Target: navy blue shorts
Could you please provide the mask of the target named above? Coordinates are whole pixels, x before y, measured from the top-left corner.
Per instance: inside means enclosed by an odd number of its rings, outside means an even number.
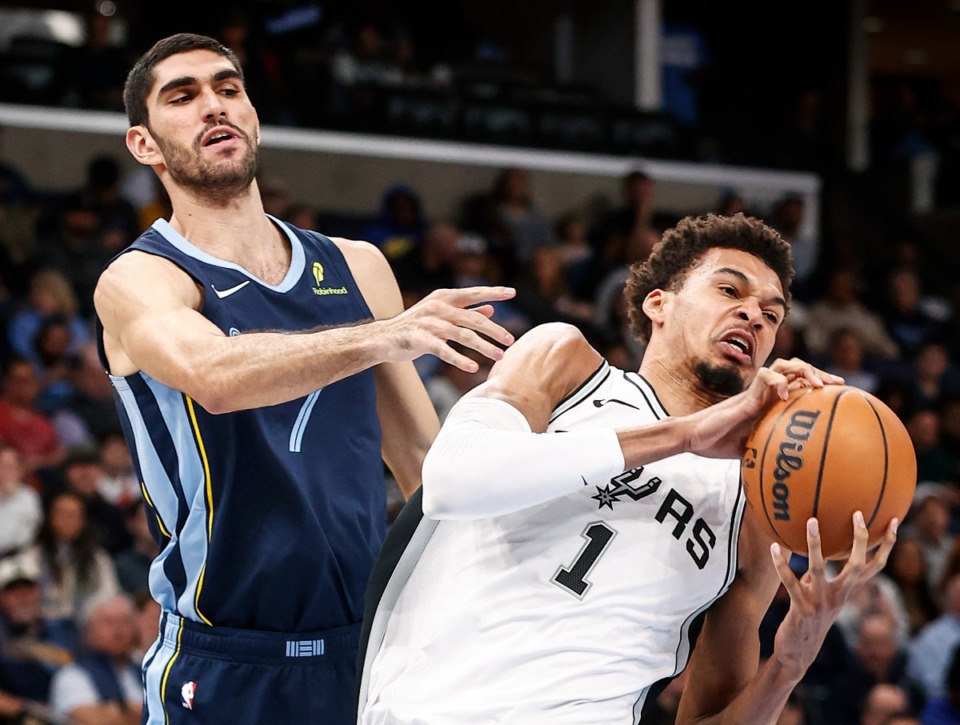
[[[143,667],[145,693],[142,723],[152,725],[220,725],[224,723],[278,723],[352,725],[356,724],[356,664],[360,625],[351,625],[322,632],[289,634],[213,627],[197,624],[166,612],[161,617],[159,638],[145,655]]]

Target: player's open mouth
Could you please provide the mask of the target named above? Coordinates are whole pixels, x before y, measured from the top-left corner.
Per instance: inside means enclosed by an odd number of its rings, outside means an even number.
[[[725,355],[745,364],[752,362],[754,349],[754,342],[752,338],[748,333],[737,330],[731,330],[721,336],[720,343]]]
[[[233,130],[228,127],[222,126],[218,126],[205,133],[201,141],[201,146],[207,147],[231,141],[238,138],[238,134]]]

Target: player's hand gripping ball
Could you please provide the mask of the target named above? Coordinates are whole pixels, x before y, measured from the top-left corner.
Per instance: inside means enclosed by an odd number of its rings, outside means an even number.
[[[777,542],[799,554],[807,553],[806,520],[812,516],[818,518],[823,554],[828,559],[844,559],[849,553],[853,539],[852,514],[860,509],[868,527],[870,549],[880,542],[891,517],[902,520],[908,511],[916,488],[917,467],[914,446],[902,422],[886,404],[867,392],[851,386],[829,385],[819,388],[804,388],[792,392],[786,401],[778,400],[762,417],[748,439],[740,467],[746,496],[757,518]]]

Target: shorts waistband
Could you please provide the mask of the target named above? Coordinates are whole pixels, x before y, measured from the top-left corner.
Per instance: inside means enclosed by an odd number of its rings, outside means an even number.
[[[344,657],[355,657],[359,646],[360,624],[353,624],[322,631],[289,633],[218,627],[213,627],[188,620],[168,612],[163,612],[160,623],[160,638],[164,644],[187,651],[238,661],[286,664],[322,659],[340,659]]]

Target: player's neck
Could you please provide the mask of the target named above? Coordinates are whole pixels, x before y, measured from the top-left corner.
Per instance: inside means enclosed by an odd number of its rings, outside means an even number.
[[[659,355],[656,350],[652,350],[648,347],[644,355],[639,372],[652,386],[664,408],[672,416],[687,415],[703,409],[717,402],[717,398],[702,388],[690,366],[682,362],[678,362],[675,355]]]
[[[170,220],[171,226],[194,245],[215,256],[226,259],[244,256],[246,250],[265,250],[277,238],[277,230],[265,215],[258,188],[255,181],[248,190],[229,199],[212,201],[189,190],[177,187],[169,189],[173,214]]]

